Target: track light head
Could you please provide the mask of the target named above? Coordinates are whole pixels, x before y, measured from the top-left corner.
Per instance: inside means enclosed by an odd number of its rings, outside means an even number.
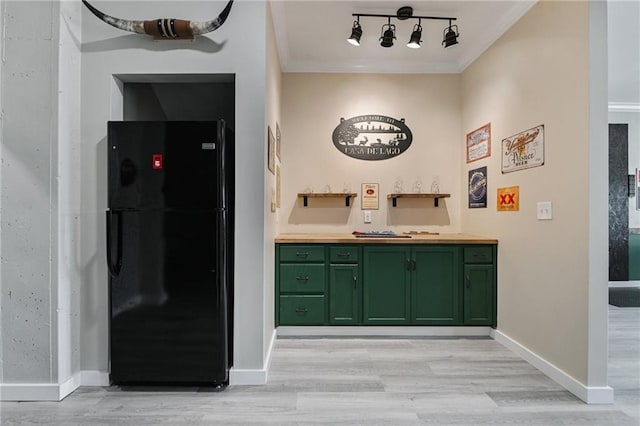
[[[407,45],[407,47],[412,48],[420,48],[421,46],[421,38],[422,28],[420,24],[419,23],[415,25],[414,26],[414,27],[409,41]]]
[[[443,39],[442,43],[445,48],[458,44],[457,37],[458,39],[459,34],[457,25],[451,25],[451,21],[449,21],[449,27],[443,31]]]
[[[389,23],[382,26],[382,34],[380,38],[381,42],[380,45],[387,48],[393,46],[394,39],[396,39],[395,34],[395,25],[390,23],[390,18]]]
[[[359,46],[360,45],[360,41],[362,34],[362,29],[359,23],[359,19],[358,17],[358,21],[354,21],[351,34],[347,41],[351,44],[355,46]]]

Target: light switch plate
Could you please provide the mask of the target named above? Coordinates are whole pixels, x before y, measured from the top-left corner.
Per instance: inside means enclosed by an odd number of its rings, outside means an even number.
[[[553,216],[552,211],[552,202],[550,201],[546,201],[542,202],[538,202],[537,205],[537,219],[540,220],[552,220]]]
[[[372,222],[372,218],[371,211],[365,210],[367,211],[363,211],[363,219],[365,224],[369,224]]]

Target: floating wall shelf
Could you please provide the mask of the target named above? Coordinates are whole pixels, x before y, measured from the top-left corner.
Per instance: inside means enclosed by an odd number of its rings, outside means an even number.
[[[449,198],[451,194],[431,193],[395,193],[393,194],[388,194],[387,199],[392,199],[392,206],[395,207],[397,206],[397,198],[429,198],[434,199],[434,207],[439,207],[439,199],[444,198]]]
[[[345,198],[345,206],[349,208],[351,198],[357,197],[357,193],[298,193],[298,198],[303,198],[303,206],[306,207],[308,206],[308,198]]]

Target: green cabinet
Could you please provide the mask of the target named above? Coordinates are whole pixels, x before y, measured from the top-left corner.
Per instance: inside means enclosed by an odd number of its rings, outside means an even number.
[[[325,248],[321,245],[281,245],[276,252],[277,265],[276,270],[277,289],[276,298],[276,324],[287,325],[326,325],[326,285]]]
[[[364,246],[363,251],[363,324],[392,325],[396,324],[401,325],[410,324],[410,290],[409,249],[405,247],[400,247],[389,245],[380,245],[378,246]]]
[[[496,323],[495,300],[495,273],[494,254],[495,248],[490,246],[478,246],[480,247],[464,248],[464,267],[463,271],[464,291],[463,302],[464,306],[463,313],[463,321],[464,325],[489,325],[495,327]]]
[[[329,277],[329,323],[332,325],[356,325],[360,323],[360,294],[359,269],[358,265],[350,264],[331,264],[329,267],[330,272]]]
[[[496,278],[497,246],[492,244],[402,244],[278,244],[276,251],[276,325],[385,325],[496,326]]]
[[[459,247],[454,246],[372,246],[363,248],[364,256],[363,265],[364,273],[363,280],[364,310],[363,323],[384,325],[399,324],[428,325],[459,325],[460,319]]]
[[[411,282],[412,290],[411,299],[412,303],[411,318],[413,324],[424,325],[456,325],[460,323],[459,258],[460,248],[453,246],[433,246],[429,247],[412,248],[411,253]]]
[[[325,322],[325,301],[323,295],[280,295],[279,314],[281,323],[289,325],[323,325]]]
[[[329,293],[328,297],[329,313],[329,324],[334,325],[356,325],[360,324],[361,312],[361,299],[362,295],[360,275],[360,264],[359,264],[361,248],[357,245],[334,245],[328,247],[329,253]]]

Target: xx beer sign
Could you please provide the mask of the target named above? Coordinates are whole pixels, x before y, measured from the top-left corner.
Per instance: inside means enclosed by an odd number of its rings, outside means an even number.
[[[519,211],[519,186],[511,186],[513,187],[498,188],[497,193],[498,193],[497,200],[497,211]]]

